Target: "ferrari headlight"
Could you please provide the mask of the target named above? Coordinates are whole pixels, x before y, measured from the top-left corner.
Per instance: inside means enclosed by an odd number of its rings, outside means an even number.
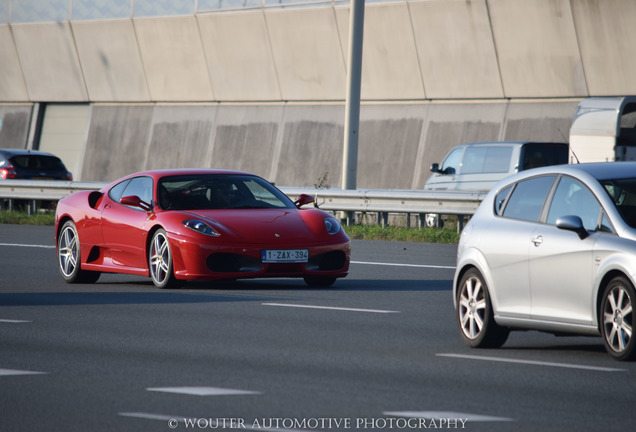
[[[336,220],[335,218],[329,217],[324,220],[326,228],[328,233],[332,235],[337,234],[340,230],[341,229],[340,225]]]
[[[183,221],[183,225],[188,228],[192,230],[202,234],[217,237],[221,235],[213,228],[204,222],[199,220],[194,219],[190,219]]]

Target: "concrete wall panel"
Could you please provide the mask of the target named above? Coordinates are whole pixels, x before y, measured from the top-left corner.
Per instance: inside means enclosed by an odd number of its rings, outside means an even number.
[[[283,99],[292,101],[305,100],[344,100],[346,85],[346,70],[333,8],[318,8],[316,9],[297,9],[281,11],[266,11],[265,15]]]
[[[134,24],[152,100],[157,101],[210,101],[215,99],[213,94],[196,19],[193,15],[185,17],[155,18],[146,18],[134,19]]]
[[[632,0],[579,0],[571,2],[584,69],[590,96],[627,95],[636,94],[636,81],[633,77],[636,73],[636,56],[633,51],[636,44],[636,31],[634,31],[634,21],[636,17],[636,3]]]
[[[417,164],[417,156],[419,143],[423,132],[427,109],[427,105],[421,104],[406,105],[390,104],[377,104],[369,105],[365,104],[361,108],[361,118],[358,151],[358,165],[357,188],[383,188],[410,189]]]
[[[499,141],[506,110],[506,102],[502,102],[482,103],[434,103],[430,105],[424,135],[423,148],[421,152],[422,168],[414,179],[413,187],[418,189],[423,187],[426,181],[431,174],[429,170],[431,163],[440,163],[444,157],[453,146],[464,143],[487,141]]]
[[[72,23],[75,40],[89,96],[92,101],[149,101],[150,97],[136,38],[133,25],[131,20],[109,20],[107,21],[77,21]]]
[[[29,96],[32,101],[82,102],[88,99],[79,61],[76,51],[72,33],[68,22],[57,23],[20,24],[12,26],[13,33]]]
[[[32,104],[16,104],[14,105],[0,105],[0,148],[18,148],[22,149],[26,148],[30,123],[32,108]]]
[[[492,28],[500,66],[505,97],[584,97],[588,95],[581,58],[579,52],[571,9],[569,0],[488,0]]]
[[[206,162],[208,155],[217,107],[216,105],[161,105],[155,107],[153,115],[151,136],[143,169],[186,168],[205,168],[210,166]]]
[[[435,0],[427,2],[408,2],[427,97],[431,99],[474,98],[501,98],[503,93],[492,36],[487,8],[484,0],[472,1],[448,1]]]
[[[216,129],[211,160],[211,166],[216,168],[233,169],[251,172],[272,181],[277,181],[274,177],[278,159],[280,155],[280,144],[279,133],[282,128],[283,113],[285,109],[283,105],[231,105],[219,107],[216,123]]]
[[[342,160],[342,152],[344,136],[344,105],[321,104],[323,105],[291,105],[286,107],[285,111],[284,128],[282,132],[281,150],[276,172],[271,179],[280,185],[289,186],[312,186],[319,183],[322,178],[326,175],[327,182],[330,186],[339,187],[341,182]]]
[[[421,99],[425,98],[424,88],[407,5],[405,1],[404,3],[369,5],[365,7],[361,96],[362,100],[370,100]],[[349,8],[337,8],[336,13],[344,58],[348,61],[350,21]]]
[[[280,100],[281,96],[263,12],[259,11],[234,14],[219,14],[199,15],[198,19],[202,42],[205,52],[211,80],[215,96],[219,100],[223,101],[272,100]]]
[[[12,102],[13,101],[27,101],[29,100],[21,68],[11,30],[8,25],[0,25],[0,78],[0,101]]]
[[[86,145],[81,180],[86,181],[113,181],[125,175],[143,170],[147,145],[150,135],[154,105],[96,105],[92,107],[91,122]]]
[[[91,108],[89,104],[47,104],[45,108],[46,113],[42,127],[39,149],[56,155],[63,161],[67,169],[72,172],[75,180],[80,179],[84,153],[84,146],[89,125]]]
[[[509,103],[506,115],[504,132],[502,140],[517,141],[527,141],[531,140],[540,141],[567,142],[572,119],[579,100],[573,101],[550,101],[528,102],[513,102]]]

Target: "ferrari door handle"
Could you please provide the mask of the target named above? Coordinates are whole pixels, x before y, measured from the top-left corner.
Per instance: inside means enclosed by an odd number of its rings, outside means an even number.
[[[536,247],[540,246],[543,242],[543,239],[541,235],[536,235],[532,240],[535,246]]]

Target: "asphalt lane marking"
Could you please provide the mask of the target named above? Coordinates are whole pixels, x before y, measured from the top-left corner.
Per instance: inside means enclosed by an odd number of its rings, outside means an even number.
[[[456,266],[428,265],[407,264],[393,263],[372,262],[356,261],[351,261],[351,264],[374,265],[390,266],[405,267],[424,268],[447,269],[456,269]]]
[[[5,319],[0,319],[0,323],[29,323],[33,321],[22,320],[6,319]]]
[[[229,389],[214,387],[156,387],[152,388],[147,388],[146,391],[162,392],[203,396],[218,396],[241,395],[248,395],[261,394],[261,392]]]
[[[591,366],[584,365],[539,361],[516,359],[509,359],[497,357],[480,356],[456,354],[436,354],[437,356],[444,357],[458,358],[475,360],[488,361],[511,363],[531,365],[555,367],[575,369],[579,369],[596,371],[607,372],[623,372],[627,371],[626,369]]]
[[[435,419],[455,420],[459,419],[467,421],[476,422],[511,421],[515,421],[510,418],[490,416],[476,414],[442,411],[390,411],[388,412],[384,412],[384,415],[400,417],[416,418]]]
[[[30,371],[22,370],[4,369],[0,369],[0,376],[9,376],[28,375],[47,374],[46,372]]]
[[[53,249],[57,246],[45,245],[35,245],[21,244],[1,243],[0,242],[0,246],[22,247],[42,248],[51,248]]]
[[[319,309],[326,310],[349,311],[356,312],[379,313],[385,314],[394,313],[401,313],[398,311],[386,310],[366,309],[356,308],[336,307],[309,305],[290,304],[284,303],[262,303],[262,305],[269,306],[285,307],[298,308]]]

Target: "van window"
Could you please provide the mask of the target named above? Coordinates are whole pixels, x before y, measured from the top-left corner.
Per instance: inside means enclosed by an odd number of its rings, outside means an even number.
[[[558,145],[542,143],[526,143],[521,150],[521,165],[520,170],[524,170],[538,167],[562,164],[568,164],[569,150],[567,145]]]
[[[490,173],[508,173],[510,166],[510,161],[512,153],[512,146],[479,146],[477,147],[468,147],[465,152],[462,162],[461,174]]]
[[[441,169],[445,174],[454,174],[458,172],[461,160],[461,156],[464,148],[457,148],[452,151],[446,158],[443,163]]]

